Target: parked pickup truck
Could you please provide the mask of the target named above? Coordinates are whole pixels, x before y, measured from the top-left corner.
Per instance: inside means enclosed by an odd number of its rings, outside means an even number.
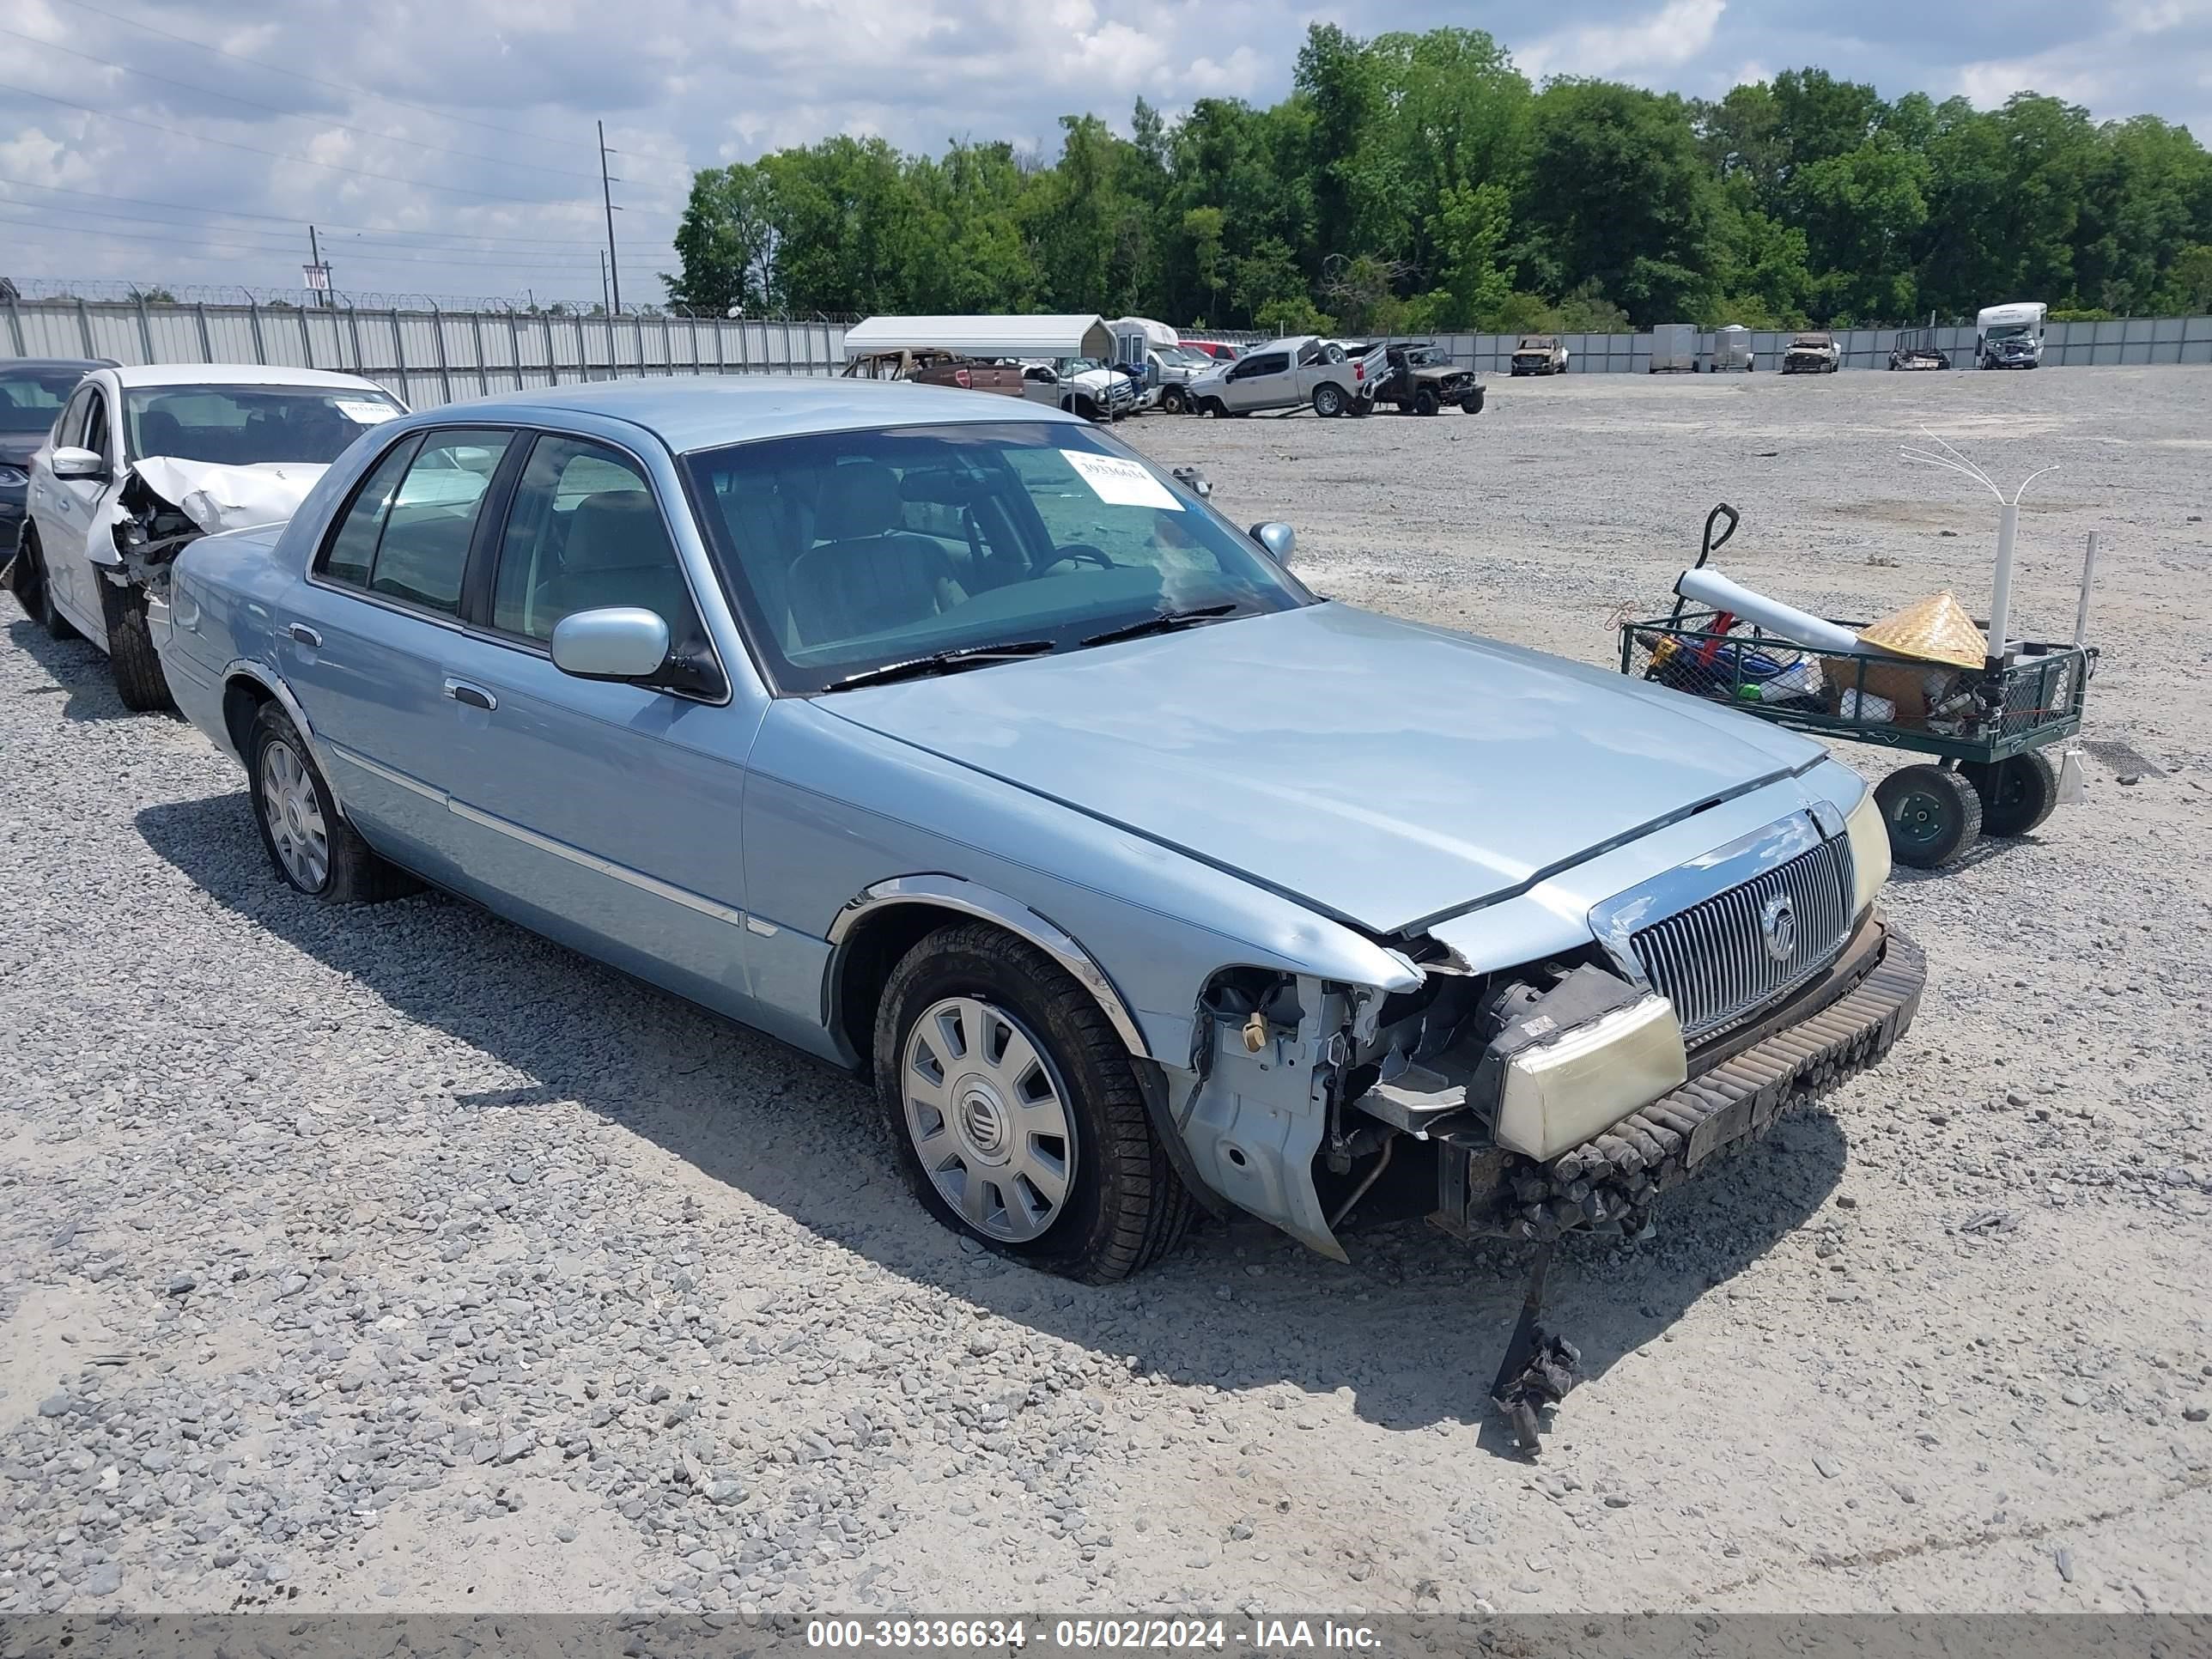
[[[1307,406],[1323,417],[1372,413],[1375,389],[1387,372],[1387,348],[1378,343],[1355,357],[1338,344],[1313,337],[1291,337],[1254,348],[1249,355],[1192,380],[1186,390],[1191,408],[1200,413],[1224,416]]]
[[[1781,368],[1782,374],[1834,373],[1840,366],[1840,349],[1832,335],[1826,332],[1803,332],[1795,336],[1785,349]]]
[[[1468,414],[1480,413],[1485,403],[1485,390],[1474,370],[1454,363],[1446,351],[1427,341],[1387,346],[1387,368],[1374,392],[1376,403],[1393,405],[1400,411],[1433,416],[1446,404],[1455,404]]]
[[[1522,336],[1510,358],[1510,374],[1514,377],[1563,374],[1566,372],[1570,356],[1567,347],[1556,336]]]
[[[1026,362],[1018,367],[1024,381],[1024,393],[1030,400],[1055,406],[1092,421],[1114,421],[1136,411],[1140,389],[1129,375],[1091,359],[1077,357],[1046,362]]]

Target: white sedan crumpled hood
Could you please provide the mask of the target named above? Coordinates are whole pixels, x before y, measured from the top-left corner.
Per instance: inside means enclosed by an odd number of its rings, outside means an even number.
[[[150,490],[175,506],[210,534],[287,521],[328,468],[325,464],[295,462],[227,465],[156,455],[135,461],[131,465]]]

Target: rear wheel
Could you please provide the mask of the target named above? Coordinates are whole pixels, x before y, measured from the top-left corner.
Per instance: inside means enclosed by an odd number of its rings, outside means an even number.
[[[2046,822],[2058,801],[2058,769],[2045,750],[2029,750],[1993,764],[1966,764],[1960,769],[1980,799],[1984,834],[2008,838],[2029,834]]]
[[[1982,801],[1971,783],[1958,773],[1925,764],[1906,767],[1886,777],[1876,787],[1875,798],[1887,824],[1895,860],[1913,868],[1936,868],[1954,859],[1980,835],[1983,823]]]
[[[149,628],[147,594],[137,586],[118,589],[109,583],[103,592],[108,626],[108,652],[112,674],[122,702],[132,712],[151,712],[173,706],[170,690]]]
[[[342,815],[296,726],[277,702],[263,703],[250,732],[246,752],[254,814],[265,848],[279,875],[297,890],[331,903],[372,903],[417,890],[421,884],[373,852]]]
[[[944,928],[919,942],[894,969],[880,1005],[872,1048],[879,1104],[908,1185],[933,1217],[995,1252],[1085,1283],[1110,1283],[1153,1263],[1182,1237],[1194,1208],[1156,1138],[1127,1051],[1089,991],[1036,949],[988,924],[962,922]]]
[[[34,530],[27,522],[22,532],[23,539],[17,575],[17,594],[26,611],[55,640],[76,638],[77,632],[55,605],[50,573]]]
[[[1334,418],[1343,414],[1346,399],[1341,389],[1332,383],[1324,383],[1316,388],[1312,395],[1312,406],[1316,415],[1325,418]]]

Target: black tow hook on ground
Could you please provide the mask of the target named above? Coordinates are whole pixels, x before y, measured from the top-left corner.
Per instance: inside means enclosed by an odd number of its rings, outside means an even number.
[[[1522,1308],[1491,1391],[1492,1403],[1511,1425],[1519,1449],[1533,1455],[1540,1450],[1540,1410],[1556,1404],[1582,1380],[1579,1352],[1564,1339],[1547,1332],[1540,1323],[1545,1282],[1554,1245],[1547,1242],[1540,1246],[1533,1266]]]

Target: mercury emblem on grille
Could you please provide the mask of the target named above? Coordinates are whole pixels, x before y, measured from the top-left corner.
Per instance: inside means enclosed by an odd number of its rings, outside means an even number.
[[[1782,892],[1769,898],[1759,911],[1759,924],[1763,944],[1769,956],[1778,962],[1786,962],[1795,954],[1796,941],[1796,923],[1794,903],[1790,895]]]

